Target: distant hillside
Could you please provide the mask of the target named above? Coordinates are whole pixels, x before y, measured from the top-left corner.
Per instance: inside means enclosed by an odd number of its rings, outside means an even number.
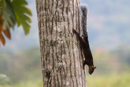
[[[27,50],[21,51],[14,53],[12,53],[0,51],[0,72],[1,74],[5,74],[10,78],[11,82],[17,82],[21,80],[22,82],[22,80],[26,81],[28,78],[33,79],[38,79],[42,77],[41,74],[41,61],[40,52],[40,48],[35,47]],[[95,74],[100,75],[104,75],[109,74],[114,72],[119,73],[124,72],[128,72],[130,71],[129,66],[130,68],[130,48],[129,46],[129,51],[127,47],[122,46],[114,49],[113,50],[108,52],[107,50],[100,48],[97,49],[92,51],[92,52],[94,59],[94,65],[97,67],[95,71],[94,70]],[[87,66],[86,67],[87,69]]]
[[[29,78],[33,78],[38,79],[36,78],[41,78],[41,66],[40,49],[36,47],[34,48],[33,48],[26,50],[13,53],[6,52],[0,51],[0,74],[5,74],[9,77],[11,82],[17,82],[21,80],[27,80]]]

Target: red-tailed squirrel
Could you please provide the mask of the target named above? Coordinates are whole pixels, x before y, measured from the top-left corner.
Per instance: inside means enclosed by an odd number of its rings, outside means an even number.
[[[86,30],[87,28],[87,7],[88,6],[84,5],[79,6],[81,7],[82,14],[81,19],[82,17],[81,22],[82,23],[81,26],[82,24],[83,36],[81,37],[78,32],[74,29],[73,28],[73,32],[77,37],[79,41],[82,48],[82,52],[84,57],[83,66],[83,70],[86,64],[88,65],[88,70],[89,74],[92,74],[95,68],[96,68],[93,63],[93,58],[90,48],[88,38],[88,34]]]

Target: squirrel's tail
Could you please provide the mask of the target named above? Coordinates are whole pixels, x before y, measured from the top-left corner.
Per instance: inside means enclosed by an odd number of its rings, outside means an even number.
[[[83,32],[83,37],[88,37],[87,28],[87,5],[80,5],[82,14],[81,19],[81,21],[82,25],[81,23]]]

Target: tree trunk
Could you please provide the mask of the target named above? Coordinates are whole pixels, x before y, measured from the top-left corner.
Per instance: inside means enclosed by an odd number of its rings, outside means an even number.
[[[81,51],[79,44],[79,42],[77,42],[76,37],[73,35],[72,30],[73,28],[79,31],[80,31],[81,28],[80,23],[80,0],[36,0],[36,4],[38,21],[39,33],[40,44],[41,60],[42,66],[43,84],[44,84],[43,87],[86,87],[86,73],[84,69],[83,71],[83,59]]]

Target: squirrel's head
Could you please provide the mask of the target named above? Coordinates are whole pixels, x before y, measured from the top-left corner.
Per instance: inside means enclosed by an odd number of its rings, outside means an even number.
[[[95,71],[94,70],[96,67],[92,65],[91,67],[90,65],[88,69],[90,70],[88,70],[90,75],[91,74]]]

